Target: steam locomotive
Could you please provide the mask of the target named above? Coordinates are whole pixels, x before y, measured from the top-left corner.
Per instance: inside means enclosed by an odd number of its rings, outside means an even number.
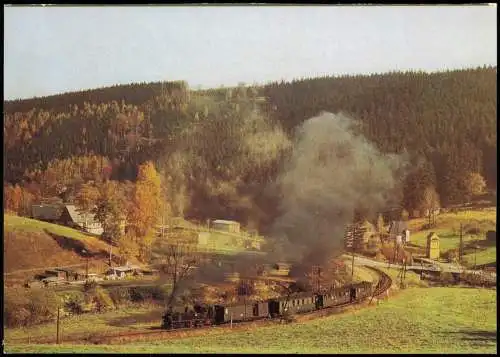
[[[162,317],[162,328],[166,329],[193,328],[212,325],[220,325],[231,321],[236,322],[248,321],[269,318],[274,318],[285,315],[287,313],[303,313],[312,311],[359,301],[367,297],[371,296],[374,288],[373,284],[369,282],[362,282],[333,289],[327,293],[317,293],[307,292],[294,294],[287,297],[283,297],[257,302],[241,302],[223,305],[223,304],[210,305],[204,304],[195,305],[191,310],[186,307],[181,311],[172,309],[166,312]]]

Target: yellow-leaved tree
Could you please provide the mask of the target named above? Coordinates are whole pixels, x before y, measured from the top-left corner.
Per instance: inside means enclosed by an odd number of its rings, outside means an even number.
[[[155,229],[162,206],[162,198],[161,181],[160,176],[152,162],[149,161],[139,166],[137,179],[133,196],[128,222],[129,228],[128,232],[132,233],[136,237],[140,252],[140,256],[141,260],[145,261],[149,255],[150,250],[155,238]]]

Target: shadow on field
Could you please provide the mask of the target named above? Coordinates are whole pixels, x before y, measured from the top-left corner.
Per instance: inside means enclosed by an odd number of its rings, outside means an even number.
[[[461,340],[472,342],[473,345],[479,346],[483,346],[486,344],[496,344],[497,339],[497,335],[496,331],[472,330],[463,330],[455,332],[447,332],[447,334],[455,334],[460,335]]]
[[[124,327],[136,324],[144,323],[157,322],[160,324],[162,313],[162,308],[158,308],[144,313],[135,313],[128,316],[121,317],[110,320],[108,323],[109,326],[120,327]]]
[[[93,252],[89,251],[81,241],[69,237],[63,236],[53,233],[46,229],[44,229],[44,233],[45,233],[54,239],[59,246],[63,249],[73,251],[77,254],[83,257],[97,258],[101,258],[106,259],[109,255],[109,253],[103,250],[97,252]]]

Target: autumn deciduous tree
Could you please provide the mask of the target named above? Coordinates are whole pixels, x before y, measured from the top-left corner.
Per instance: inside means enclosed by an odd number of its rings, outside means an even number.
[[[425,189],[423,193],[422,198],[420,205],[420,210],[426,214],[429,220],[429,226],[431,223],[431,218],[435,225],[435,210],[440,207],[440,203],[439,196],[434,187],[430,186]]]
[[[88,216],[89,212],[93,211],[95,206],[97,202],[100,197],[100,193],[98,189],[94,185],[88,184],[83,184],[76,194],[75,199],[75,203],[80,213],[84,215],[84,218]],[[87,222],[84,223],[87,224]]]
[[[6,210],[18,214],[21,203],[22,195],[22,190],[18,185],[14,186],[10,185],[4,185],[4,210]]]
[[[118,183],[115,181],[108,181],[99,186],[99,191],[100,195],[96,201],[96,205],[93,211],[95,213],[95,217],[102,225],[104,231],[102,237],[111,242],[117,243],[120,239],[122,235],[122,230],[121,225],[125,215],[123,211],[125,206],[124,200],[126,200],[121,193]]]
[[[137,242],[141,248],[141,258],[146,259],[148,253],[155,237],[155,233],[154,229],[162,206],[161,197],[161,179],[152,162],[147,162],[139,167],[137,181],[135,187],[128,223],[129,227],[129,231],[133,233],[137,238]]]
[[[385,232],[385,223],[382,214],[379,214],[377,220],[377,230],[380,234],[381,233]]]
[[[463,180],[463,185],[465,189],[465,197],[468,202],[475,196],[481,195],[484,191],[486,187],[486,183],[482,175],[476,172],[472,172],[465,176]]]

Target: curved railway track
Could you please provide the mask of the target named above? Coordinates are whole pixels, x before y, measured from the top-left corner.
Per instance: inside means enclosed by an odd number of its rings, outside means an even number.
[[[98,334],[72,335],[62,339],[62,343],[79,344],[112,344],[136,341],[141,341],[167,339],[183,337],[203,335],[207,330],[212,330],[229,331],[249,329],[257,326],[266,326],[276,324],[281,322],[280,318],[274,318],[272,319],[265,318],[256,320],[237,322],[233,322],[232,327],[227,323],[220,325],[207,326],[196,328],[182,328],[171,330],[167,330],[159,328],[150,330],[132,331],[121,332],[112,334]],[[380,278],[371,296],[366,297],[350,302],[304,313],[297,314],[298,320],[302,321],[329,315],[341,311],[350,306],[359,304],[369,299],[377,298],[384,294],[392,285],[392,280],[387,274],[376,268],[372,267],[366,267],[377,272]],[[41,344],[44,343],[54,343],[55,338],[32,339],[31,343]],[[11,343],[29,343],[27,338],[8,341]]]

